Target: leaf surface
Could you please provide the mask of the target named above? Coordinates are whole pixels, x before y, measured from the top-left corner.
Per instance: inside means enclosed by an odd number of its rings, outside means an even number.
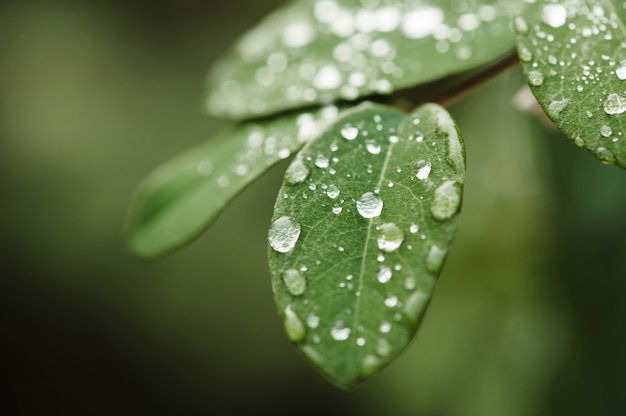
[[[457,226],[465,170],[464,145],[453,121],[445,110],[435,104],[425,104],[408,116],[388,107],[373,105],[361,105],[344,115],[322,135],[302,149],[286,172],[284,184],[279,193],[268,238],[270,246],[268,252],[275,300],[283,318],[287,334],[302,354],[330,380],[341,387],[350,388],[385,365],[404,349],[415,333],[427,306]]]
[[[624,136],[626,124],[626,32],[624,24],[626,13],[623,3],[613,0],[569,0],[561,3],[545,0],[538,0],[533,3],[525,3],[513,21],[517,35],[518,51],[529,84],[536,98],[550,119],[576,144],[595,155],[601,162],[626,168],[626,140]]]
[[[129,220],[128,237],[130,247],[136,254],[146,257],[156,256],[178,247],[194,238],[213,221],[229,201],[273,165],[286,158],[321,131],[325,125],[337,116],[337,107],[327,107],[320,110],[235,126],[202,145],[187,152],[158,168],[144,180],[136,193]]]
[[[211,114],[239,119],[269,114],[286,109],[314,104],[354,99],[373,94],[388,94],[397,89],[418,85],[490,63],[514,49],[514,38],[510,28],[509,0],[478,0],[471,2],[425,0],[418,2],[406,0],[375,1],[345,0],[295,0],[272,13],[241,38],[229,55],[216,64],[209,76],[208,108]]]

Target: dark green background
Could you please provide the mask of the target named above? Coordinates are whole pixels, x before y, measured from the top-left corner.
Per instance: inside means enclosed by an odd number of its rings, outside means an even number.
[[[226,123],[205,117],[202,107],[203,77],[211,63],[240,33],[280,2],[252,0],[206,1],[14,1],[0,2],[0,349],[0,410],[9,415],[201,414],[450,415],[620,415],[626,413],[626,172],[601,165],[537,119],[516,112],[511,99],[522,83],[518,68],[495,80],[450,108],[466,138],[468,174],[460,231],[421,331],[402,357],[350,394],[335,389],[314,372],[290,347],[273,304],[266,262],[266,232],[284,163],[239,197],[208,232],[186,249],[150,264],[133,259],[125,250],[123,225],[134,186],[155,166],[207,137]]]

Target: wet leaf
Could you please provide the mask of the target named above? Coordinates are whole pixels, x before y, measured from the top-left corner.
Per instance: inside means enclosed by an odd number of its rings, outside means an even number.
[[[194,238],[213,221],[230,200],[273,165],[289,156],[321,131],[325,125],[337,116],[337,107],[326,107],[325,109],[258,122],[242,124],[224,132],[206,143],[176,158],[160,167],[146,178],[137,191],[130,215],[128,236],[130,248],[139,255],[146,257],[156,256],[178,247]]]
[[[436,104],[426,104],[408,116],[388,107],[363,104],[344,115],[320,137],[311,142],[295,157],[278,195],[272,224],[269,231],[269,260],[276,303],[283,318],[287,334],[302,354],[330,380],[341,387],[350,388],[385,365],[403,350],[412,338],[425,312],[457,226],[465,169],[463,141],[448,113]],[[293,181],[289,171],[307,171],[306,179]]]
[[[514,22],[520,59],[530,86],[536,98],[550,119],[576,144],[595,155],[601,162],[626,168],[626,140],[624,136],[626,124],[626,34],[624,25],[626,14],[622,2],[605,0],[573,0],[559,3],[546,0],[539,0],[524,4]]]
[[[209,77],[210,93],[206,101],[211,114],[239,119],[268,114],[281,110],[312,104],[354,99],[373,94],[387,94],[397,89],[418,85],[490,63],[514,49],[513,35],[510,29],[509,0],[479,0],[472,2],[461,2],[454,0],[429,0],[418,2],[406,0],[364,2],[357,0],[297,0],[289,3],[263,20],[258,26],[243,36],[232,51],[215,66]]]

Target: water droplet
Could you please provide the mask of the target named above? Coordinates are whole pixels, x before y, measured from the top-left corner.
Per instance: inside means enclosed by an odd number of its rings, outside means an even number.
[[[270,227],[268,237],[269,245],[276,251],[282,253],[288,253],[294,248],[299,238],[301,230],[300,224],[294,221],[289,216],[284,216],[277,219]]]
[[[600,133],[603,137],[607,137],[611,136],[612,132],[613,132],[611,127],[607,125],[605,125],[600,128]]]
[[[434,197],[431,203],[430,210],[433,217],[439,221],[444,221],[449,219],[458,212],[461,202],[461,196],[462,186],[460,183],[453,181],[446,181],[435,190]]]
[[[392,272],[390,268],[386,266],[381,266],[377,275],[377,280],[381,283],[386,283],[390,280],[392,276]]]
[[[444,14],[442,10],[438,8],[429,6],[419,6],[414,9],[409,11],[404,14],[401,26],[402,31],[407,38],[412,39],[419,39],[424,38],[435,32],[438,27],[444,22]]]
[[[297,158],[293,162],[289,167],[285,173],[285,179],[287,183],[291,185],[295,185],[304,182],[308,177],[310,173],[309,168],[303,163],[301,159]]]
[[[621,80],[625,80],[626,78],[626,60],[622,60],[618,65],[617,69],[615,71],[616,76]]]
[[[366,342],[365,338],[361,337],[359,337],[358,339],[357,337],[356,344],[359,346],[363,346],[367,343]]]
[[[332,212],[337,215],[341,213],[343,209],[342,207],[338,205],[334,205],[332,209]]]
[[[356,208],[360,215],[364,218],[373,218],[377,217],[381,214],[383,207],[383,201],[378,195],[371,192],[367,192],[360,197],[356,202]]]
[[[366,148],[369,153],[375,155],[380,153],[381,151],[381,145],[375,142],[371,141],[370,140],[367,144],[366,142]]]
[[[379,330],[380,332],[385,334],[390,332],[392,327],[391,323],[390,323],[387,321],[383,321],[379,327]]]
[[[429,297],[426,293],[421,291],[418,291],[414,293],[405,301],[404,310],[403,310],[406,316],[413,321],[418,320],[421,315],[425,312]]]
[[[383,338],[379,338],[377,342],[376,347],[375,349],[377,354],[382,357],[387,357],[391,352],[391,345],[388,340],[387,340]]]
[[[577,146],[582,148],[585,144],[584,140],[581,137],[577,136],[574,140],[574,141]]]
[[[339,188],[336,185],[332,184],[328,187],[328,188],[326,192],[327,196],[334,199],[335,198],[338,196],[339,196],[340,192]]]
[[[426,268],[429,272],[434,273],[439,272],[442,266],[444,261],[447,254],[447,250],[441,248],[436,245],[432,245],[425,261]]]
[[[398,227],[395,223],[384,223],[379,227],[380,234],[377,240],[378,245],[379,249],[385,252],[391,252],[395,250],[400,247],[404,240],[405,236],[403,230]]]
[[[520,16],[516,16],[513,21],[513,23],[514,29],[517,34],[526,34],[528,31],[528,26],[524,18]]]
[[[396,307],[398,304],[399,300],[397,296],[393,295],[389,295],[385,300],[384,302],[385,306],[390,307]]]
[[[431,171],[432,167],[431,163],[424,160],[421,160],[417,162],[417,166],[418,170],[416,175],[418,179],[422,180],[426,180],[428,178]]]
[[[364,357],[362,362],[361,369],[361,374],[366,377],[375,373],[379,370],[382,365],[382,361],[374,355],[370,354]]]
[[[587,118],[591,118],[589,119],[593,118],[593,113],[589,111],[585,111],[587,112],[585,113]]]
[[[318,72],[313,81],[313,85],[318,89],[327,90],[338,88],[342,82],[342,78],[341,74],[339,70],[336,66],[332,65],[326,65],[321,68]]]
[[[415,289],[417,284],[417,282],[415,278],[413,277],[408,277],[405,279],[404,286],[405,289],[410,291]]]
[[[344,139],[349,140],[354,140],[358,135],[359,131],[356,127],[350,126],[346,126],[341,130],[341,134]]]
[[[562,99],[564,100],[553,101],[549,104],[548,109],[548,113],[553,119],[557,119],[560,118],[560,115],[563,110],[567,107],[569,101],[566,99]]]
[[[305,337],[306,333],[306,329],[304,325],[293,309],[291,305],[289,305],[285,308],[284,315],[284,325],[286,332],[288,336],[293,342],[297,342],[301,340]]]
[[[614,154],[608,149],[604,147],[600,147],[596,150],[596,154],[601,163],[606,164],[614,164],[616,160]]]
[[[230,179],[226,176],[221,176],[217,179],[217,183],[219,187],[224,188],[228,187],[230,183]]]
[[[532,53],[529,49],[525,47],[522,47],[518,49],[518,53],[521,60],[525,62],[529,62],[532,58]]]
[[[559,4],[547,4],[542,9],[541,16],[541,20],[548,25],[554,28],[562,27],[565,23],[567,18],[567,11],[563,5]]]
[[[610,93],[605,101],[603,106],[605,113],[610,115],[621,114],[626,112],[626,100],[622,97],[615,93]]]
[[[334,325],[330,332],[332,338],[338,341],[343,341],[347,340],[350,336],[351,332],[351,328],[345,326],[343,321],[337,321]]]
[[[542,85],[545,79],[545,77],[543,73],[539,71],[530,71],[528,74],[528,80],[531,85],[537,87]]]
[[[298,270],[294,269],[289,269],[285,271],[282,278],[289,292],[294,296],[300,296],[305,292],[306,288],[306,279]]]
[[[410,233],[415,234],[419,231],[419,226],[416,224],[411,224],[409,229]]]
[[[308,315],[306,321],[308,327],[312,329],[314,329],[318,327],[320,322],[320,317],[312,313]]]
[[[327,168],[329,165],[329,158],[321,154],[319,154],[316,158],[315,163],[314,161],[315,166],[319,167],[320,168]]]

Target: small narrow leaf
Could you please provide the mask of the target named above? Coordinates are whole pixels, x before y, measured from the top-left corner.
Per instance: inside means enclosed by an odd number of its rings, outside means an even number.
[[[525,3],[514,20],[519,56],[532,91],[549,118],[576,144],[595,155],[601,162],[626,168],[626,81],[626,30],[624,25],[626,13],[623,3],[615,0],[573,0],[561,3],[551,0],[539,0]]]
[[[270,15],[255,28],[243,36],[232,52],[216,65],[209,77],[210,93],[207,100],[209,111],[215,115],[240,119],[269,114],[281,110],[318,103],[332,102],[339,99],[350,100],[373,94],[388,94],[397,89],[418,85],[490,63],[514,49],[514,38],[510,29],[509,0],[478,0],[466,3],[450,0],[364,2],[359,0],[294,0]]]
[[[130,217],[128,235],[130,248],[139,255],[149,257],[160,255],[187,242],[196,236],[213,221],[229,201],[273,165],[289,156],[306,142],[319,134],[326,124],[336,118],[337,107],[327,107],[316,112],[285,116],[277,119],[245,124],[234,127],[202,145],[170,161],[148,176],[140,186],[136,194]]]
[[[331,381],[344,388],[350,388],[385,365],[404,349],[414,335],[426,309],[457,227],[465,170],[464,145],[453,121],[445,110],[435,104],[426,104],[407,116],[391,108],[372,105],[361,105],[338,119],[326,132],[303,148],[290,167],[304,167],[309,173],[305,180],[294,182],[287,176],[278,196],[269,237],[269,261],[276,303],[283,318],[287,334],[301,352]]]

